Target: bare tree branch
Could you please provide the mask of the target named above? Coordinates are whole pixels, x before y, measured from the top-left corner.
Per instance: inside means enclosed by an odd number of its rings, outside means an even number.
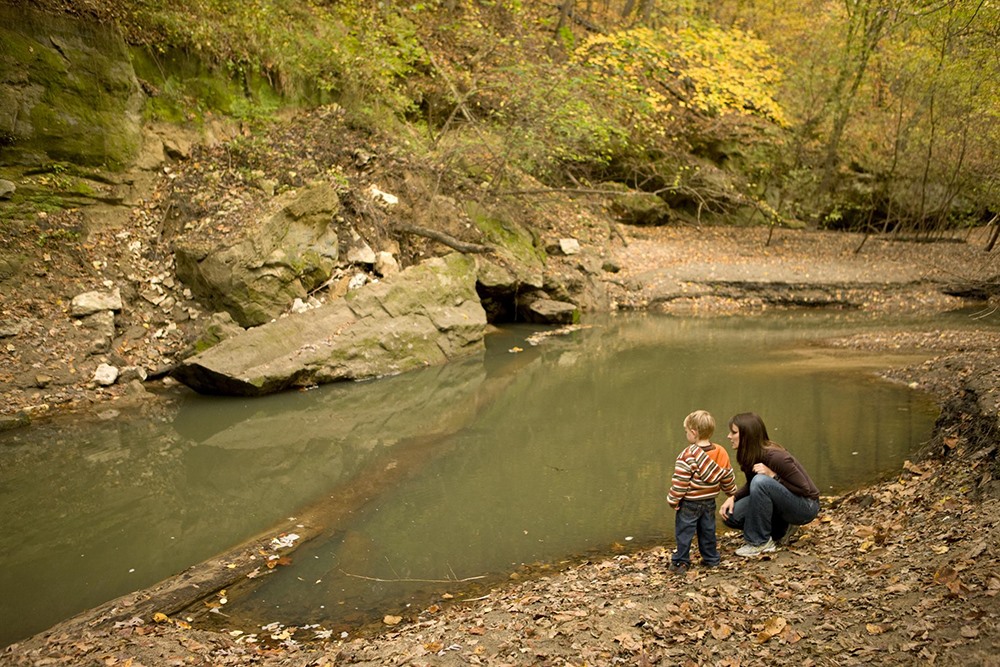
[[[426,228],[405,223],[392,223],[391,226],[395,230],[427,238],[438,242],[460,252],[469,253],[491,253],[495,251],[494,247],[489,246],[465,242],[459,240],[449,235],[439,231]]]

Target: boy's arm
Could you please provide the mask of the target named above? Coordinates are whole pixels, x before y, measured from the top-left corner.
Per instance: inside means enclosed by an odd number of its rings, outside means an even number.
[[[676,460],[670,488],[668,494],[668,504],[675,510],[679,508],[679,504],[686,494],[687,490],[690,486],[692,475],[692,470],[690,466],[684,458],[682,453]]]
[[[724,469],[724,474],[720,481],[720,485],[724,493],[728,496],[734,496],[737,490],[735,482],[735,472],[731,466]]]

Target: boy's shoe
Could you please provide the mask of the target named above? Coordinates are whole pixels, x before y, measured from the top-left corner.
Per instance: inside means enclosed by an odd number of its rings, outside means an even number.
[[[779,546],[787,546],[793,543],[797,538],[797,533],[799,532],[800,526],[794,524],[790,524],[787,529],[785,534],[776,541]]]
[[[745,544],[736,551],[737,556],[749,557],[760,555],[764,553],[774,552],[777,548],[772,538],[769,538],[764,544],[758,545]]]
[[[688,567],[686,564],[680,563],[676,563],[672,562],[668,568],[670,572],[680,575],[685,575],[687,571]]]

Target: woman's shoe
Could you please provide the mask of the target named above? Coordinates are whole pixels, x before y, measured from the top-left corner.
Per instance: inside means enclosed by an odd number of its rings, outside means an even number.
[[[764,544],[756,545],[746,544],[738,549],[737,548],[736,554],[740,556],[747,557],[755,556],[775,551],[777,547],[773,539],[769,538]]]

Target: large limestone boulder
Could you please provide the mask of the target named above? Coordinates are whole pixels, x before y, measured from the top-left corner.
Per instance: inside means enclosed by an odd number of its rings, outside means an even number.
[[[546,252],[537,245],[533,236],[523,225],[497,212],[489,211],[474,203],[469,203],[466,207],[467,214],[475,226],[479,229],[486,244],[494,248],[494,252],[479,258],[478,290],[491,323],[514,320],[519,296],[541,288],[544,284],[544,274],[546,259]]]
[[[629,190],[612,198],[608,207],[610,212],[622,223],[634,225],[662,225],[671,222],[671,208],[661,197],[653,193]]]
[[[482,350],[486,317],[475,290],[476,261],[458,253],[410,267],[389,280],[370,284],[337,301],[246,331],[184,361],[173,373],[174,377],[200,393],[252,396],[317,384],[390,375],[425,366],[438,364]]]
[[[330,185],[321,183],[277,197],[269,216],[221,239],[207,239],[188,234],[175,248],[176,270],[178,276],[209,309],[228,312],[241,327],[254,327],[270,321],[286,311],[296,298],[304,299],[309,292],[329,280],[339,259],[338,236],[333,220],[340,207],[339,197]]]

